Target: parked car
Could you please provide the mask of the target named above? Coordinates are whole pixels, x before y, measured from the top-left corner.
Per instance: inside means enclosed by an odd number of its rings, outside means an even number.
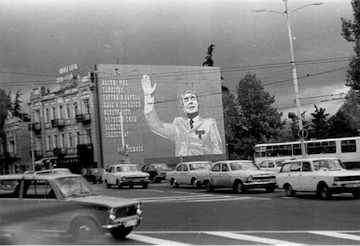
[[[200,177],[201,181],[205,184],[207,191],[212,191],[216,188],[231,188],[237,193],[245,192],[249,189],[256,188],[264,188],[268,192],[274,192],[276,186],[276,182],[275,178],[276,172],[266,171],[261,170],[253,161],[245,160],[228,160],[226,161],[222,161],[214,162],[211,168],[204,176]]]
[[[108,189],[115,185],[120,189],[126,186],[133,188],[134,185],[141,185],[144,189],[148,188],[149,180],[149,174],[141,171],[139,165],[135,164],[115,164],[110,166],[109,166],[107,170],[104,174],[104,181]]]
[[[263,161],[257,166],[259,166],[261,170],[269,171],[273,171],[278,172],[280,171],[282,165],[285,161],[295,159],[293,158],[282,158],[278,157],[280,158],[270,158]]]
[[[94,192],[88,183],[81,175],[76,174],[56,173],[32,174],[20,174],[0,175],[0,216],[1,220],[0,229],[0,234],[9,235],[12,241],[16,244],[34,244],[28,236],[34,233],[54,232],[62,234],[70,234],[74,238],[76,243],[85,244],[91,243],[99,239],[99,236],[106,232],[111,233],[114,238],[123,239],[132,231],[133,227],[138,226],[142,220],[142,203],[133,199],[125,199],[113,197],[100,196]],[[22,242],[22,238],[27,240]]]
[[[151,163],[153,164],[145,165],[142,168],[143,173],[144,172],[149,173],[150,177],[150,180],[157,183],[163,181],[161,180],[166,180],[166,174],[167,172],[172,170],[167,164],[163,163]]]
[[[193,161],[191,162],[182,162],[177,164],[174,170],[166,173],[166,179],[169,180],[170,184],[174,187],[179,187],[180,184],[191,185],[195,188],[201,187],[202,183],[198,181],[198,175],[205,171],[207,171],[211,166],[212,162],[210,161]]]
[[[103,179],[102,177],[105,171],[105,169],[101,168],[88,168],[84,170],[83,177],[89,182],[94,183],[92,184],[101,183],[99,184],[103,183]]]
[[[276,177],[278,187],[284,189],[287,196],[294,196],[296,192],[316,192],[316,193],[320,199],[329,199],[333,194],[346,193],[352,193],[355,198],[360,198],[360,171],[354,170],[349,170],[345,169],[341,161],[335,158],[311,158],[307,159],[300,159],[288,161],[284,163],[280,171]]]

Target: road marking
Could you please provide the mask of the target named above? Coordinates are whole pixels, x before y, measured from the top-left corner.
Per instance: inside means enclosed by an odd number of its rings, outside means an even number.
[[[211,195],[202,195],[196,194],[198,195],[182,196],[161,197],[137,198],[136,199],[144,203],[158,203],[175,202],[173,201],[180,202],[207,202],[222,201],[243,200],[257,199],[266,200],[272,200],[269,198],[265,198],[247,197],[241,196],[237,197],[233,196]]]
[[[222,237],[238,240],[242,240],[254,242],[267,244],[274,245],[282,244],[291,245],[302,245],[300,244],[299,244],[287,241],[279,240],[272,239],[254,236],[242,234],[238,234],[227,232],[203,232],[206,234]]]
[[[150,237],[137,234],[133,233],[129,235],[125,238],[132,240],[143,242],[156,245],[191,245],[189,244],[179,243],[179,242],[167,240]]]
[[[320,235],[331,237],[339,238],[344,239],[352,240],[356,241],[360,241],[360,236],[353,235],[349,234],[342,233],[330,231],[308,231],[308,233],[310,233]]]

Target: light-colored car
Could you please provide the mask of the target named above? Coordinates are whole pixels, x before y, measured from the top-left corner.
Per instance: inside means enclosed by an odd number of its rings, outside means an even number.
[[[205,184],[207,191],[212,191],[216,188],[231,188],[237,193],[245,192],[249,189],[256,188],[264,188],[268,192],[273,192],[276,187],[276,182],[275,178],[276,172],[266,171],[260,170],[258,166],[252,161],[248,160],[228,160],[224,161],[220,161],[214,162],[211,168],[205,176],[201,177],[201,181]]]
[[[204,171],[208,171],[211,166],[212,162],[210,161],[191,161],[189,162],[182,162],[177,164],[174,170],[166,173],[166,178],[170,183],[173,187],[179,187],[180,184],[184,185],[191,185],[195,188],[201,187],[202,183],[198,181],[200,180],[198,178]]]
[[[37,174],[32,173],[30,174],[20,174],[0,175],[0,216],[1,220],[0,229],[0,234],[7,234],[11,238],[10,242],[17,244],[36,244],[36,242],[31,241],[32,237],[27,236],[39,233],[45,233],[70,234],[74,238],[76,243],[85,244],[91,244],[100,239],[100,236],[106,232],[111,233],[114,238],[121,239],[125,238],[132,230],[134,226],[138,226],[142,218],[142,206],[141,202],[131,199],[125,199],[113,197],[100,196],[94,192],[88,183],[81,175],[60,173]]]
[[[354,170],[346,170],[340,160],[335,158],[310,158],[308,159],[299,159],[285,162],[276,177],[278,187],[284,189],[287,196],[294,196],[296,192],[315,192],[322,199],[329,199],[333,194],[346,193],[352,193],[355,198],[360,198],[360,171]]]
[[[287,159],[285,158],[270,158],[265,160],[264,160],[258,165],[261,170],[270,171],[272,171],[279,172],[283,163],[286,161],[296,159],[294,158]]]
[[[144,189],[148,188],[149,180],[149,174],[141,171],[139,165],[135,164],[115,164],[108,167],[106,172],[104,173],[103,178],[107,188],[111,188],[114,184],[120,189],[126,186],[133,188],[134,185],[141,185]]]

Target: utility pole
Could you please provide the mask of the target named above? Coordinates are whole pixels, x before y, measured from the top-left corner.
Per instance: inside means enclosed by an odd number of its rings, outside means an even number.
[[[298,134],[301,140],[301,148],[302,156],[305,157],[306,155],[306,151],[304,141],[305,132],[303,129],[303,124],[301,116],[301,111],[300,98],[298,86],[297,72],[295,62],[293,45],[293,41],[291,27],[291,18],[292,14],[296,11],[312,5],[320,5],[324,3],[314,3],[305,5],[301,7],[295,9],[290,13],[289,14],[287,3],[288,0],[283,0],[283,1],[285,5],[285,11],[284,13],[276,11],[268,10],[253,10],[253,12],[269,12],[279,14],[285,16],[287,23],[288,38],[289,38],[291,56],[292,74],[294,87],[295,97],[297,112],[297,116],[298,120],[299,130]]]

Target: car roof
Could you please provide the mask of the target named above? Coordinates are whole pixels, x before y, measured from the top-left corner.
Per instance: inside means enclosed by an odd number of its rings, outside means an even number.
[[[127,164],[121,163],[123,164],[114,164],[109,166],[109,167],[116,166],[141,166],[138,164],[129,164],[131,163]]]
[[[292,162],[307,161],[314,161],[329,160],[339,160],[338,158],[326,157],[322,157],[324,158],[317,157],[319,158],[303,158],[299,159],[287,160],[286,163]]]
[[[182,162],[178,164],[187,164],[202,163],[212,163],[212,161],[190,161],[186,162]]]
[[[242,162],[254,162],[251,160],[225,160],[221,161],[217,161],[213,163],[219,163],[219,162],[223,163],[227,163]]]
[[[82,176],[77,174],[59,173],[40,174],[33,173],[30,173],[26,174],[10,174],[0,175],[0,181],[3,180],[17,179],[34,180],[52,180],[57,178],[70,177],[80,177]]]

